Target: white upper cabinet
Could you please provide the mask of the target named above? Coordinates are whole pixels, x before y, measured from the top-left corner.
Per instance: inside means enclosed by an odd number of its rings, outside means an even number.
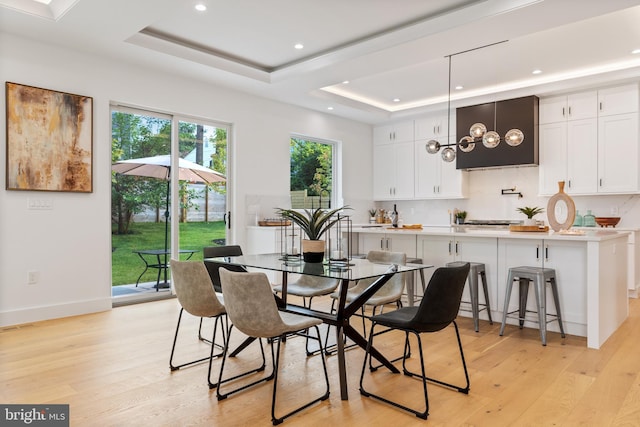
[[[449,128],[452,129],[451,134],[455,134],[455,112],[449,119],[446,113],[432,115],[431,116],[418,119],[415,122],[415,140],[421,140],[425,139],[427,140],[443,138],[447,138],[448,135],[447,130],[447,125],[449,120]]]
[[[467,196],[468,180],[468,171],[456,170],[456,162],[443,162],[440,152],[436,154],[430,154],[426,152],[427,139],[415,141],[415,197],[422,199],[432,199],[436,198],[447,199],[463,198]],[[437,140],[443,143],[447,138],[441,139]],[[456,137],[452,137],[450,141],[454,142]]]
[[[373,196],[374,200],[414,199],[414,143],[408,142],[374,145],[373,152]]]
[[[635,84],[610,88],[609,88],[598,91],[598,113],[599,117],[636,112],[638,111],[638,86]]]
[[[597,117],[598,111],[597,100],[598,102],[598,91],[589,91],[563,96],[548,98],[542,98],[539,102],[539,123],[543,124],[560,122],[570,120],[578,120]]]
[[[631,84],[622,86],[544,99],[540,99],[540,115],[539,138],[540,155],[539,178],[539,194],[550,195],[557,192],[557,181],[565,181],[565,191],[571,195],[635,193],[640,191],[638,171],[639,160],[638,137],[638,84]]]
[[[638,113],[629,113],[600,117],[598,125],[598,161],[597,165],[598,177],[598,193],[631,193],[640,191],[640,186],[638,170],[640,163],[638,144]]]
[[[414,139],[414,125],[413,121],[409,121],[388,125],[375,127],[373,130],[373,135],[374,145],[387,144],[401,142],[412,142]]]

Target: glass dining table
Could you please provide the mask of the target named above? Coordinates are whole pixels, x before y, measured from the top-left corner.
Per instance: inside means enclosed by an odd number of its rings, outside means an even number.
[[[271,254],[247,255],[232,257],[207,258],[203,261],[258,269],[282,272],[282,299],[284,303],[284,310],[318,318],[328,325],[336,327],[336,340],[337,348],[336,353],[338,361],[340,387],[342,400],[348,399],[344,335],[365,350],[367,341],[361,333],[350,325],[349,320],[365,303],[374,294],[394,275],[434,267],[426,264],[410,264],[402,265],[373,263],[365,259],[353,259],[342,262],[306,263],[298,257],[287,257],[277,253]],[[335,312],[331,313],[308,308],[298,305],[287,303],[287,283],[289,274],[298,274],[340,279],[341,283],[338,289],[339,295]],[[349,282],[371,278],[377,278],[363,292],[349,303],[346,298]],[[381,353],[373,347],[370,354],[393,372],[399,372],[397,368]]]

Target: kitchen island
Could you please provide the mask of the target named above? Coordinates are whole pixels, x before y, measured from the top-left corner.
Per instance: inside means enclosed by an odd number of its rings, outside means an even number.
[[[627,271],[627,242],[629,232],[606,229],[596,229],[585,231],[584,235],[562,234],[550,232],[511,232],[507,230],[485,229],[466,229],[462,227],[424,227],[420,229],[396,229],[384,227],[354,227],[352,236],[355,252],[365,253],[370,250],[388,250],[406,252],[408,257],[416,257],[437,267],[452,261],[464,261],[481,262],[485,264],[493,319],[502,319],[506,281],[509,268],[523,265],[555,268],[566,333],[586,337],[588,348],[599,348],[628,316]],[[516,309],[517,297],[510,300],[510,310]],[[532,293],[528,299],[532,309],[535,301]],[[549,325],[549,331],[558,331],[557,324]],[[552,301],[548,295],[547,307],[553,307]],[[525,323],[525,326],[533,326],[537,328],[537,324]],[[463,299],[468,300],[467,288]]]

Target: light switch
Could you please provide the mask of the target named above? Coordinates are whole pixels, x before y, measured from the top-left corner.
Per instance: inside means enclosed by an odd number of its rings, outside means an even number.
[[[53,210],[53,200],[50,198],[28,198],[28,209],[33,210]]]

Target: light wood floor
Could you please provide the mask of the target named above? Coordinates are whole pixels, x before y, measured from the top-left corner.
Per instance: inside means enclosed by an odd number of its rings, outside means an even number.
[[[0,329],[0,403],[70,403],[71,426],[270,426],[270,382],[219,402],[206,385],[207,365],[203,364],[171,372],[167,363],[179,307],[177,300],[173,299],[116,308],[107,312]],[[360,349],[348,350],[349,401],[340,401],[336,356],[327,357],[331,386],[331,398],[284,421],[287,426],[324,426],[331,425],[368,426],[520,426],[640,426],[640,300],[630,300],[631,316],[600,350],[586,349],[586,339],[570,336],[563,340],[553,332],[546,347],[541,346],[537,330],[508,327],[504,337],[498,335],[499,323],[481,322],[480,333],[474,333],[471,319],[461,318],[459,322],[471,380],[471,394],[465,395],[433,385],[429,387],[431,409],[429,419],[425,421],[359,394],[358,385],[363,353]],[[287,340],[282,373],[282,404],[287,405],[318,390],[322,377],[319,357],[306,358],[302,352],[303,338]],[[453,381],[462,381],[453,328],[427,336],[428,373]],[[393,394],[395,398],[420,404],[420,389],[417,381],[379,369],[367,383],[369,388]],[[205,354],[208,347],[195,339],[197,324],[191,317],[180,345],[183,354]],[[402,336],[387,334],[381,349],[388,354],[401,351]],[[232,362],[234,366],[252,361],[258,352],[252,348]],[[234,342],[243,338],[237,334]]]

